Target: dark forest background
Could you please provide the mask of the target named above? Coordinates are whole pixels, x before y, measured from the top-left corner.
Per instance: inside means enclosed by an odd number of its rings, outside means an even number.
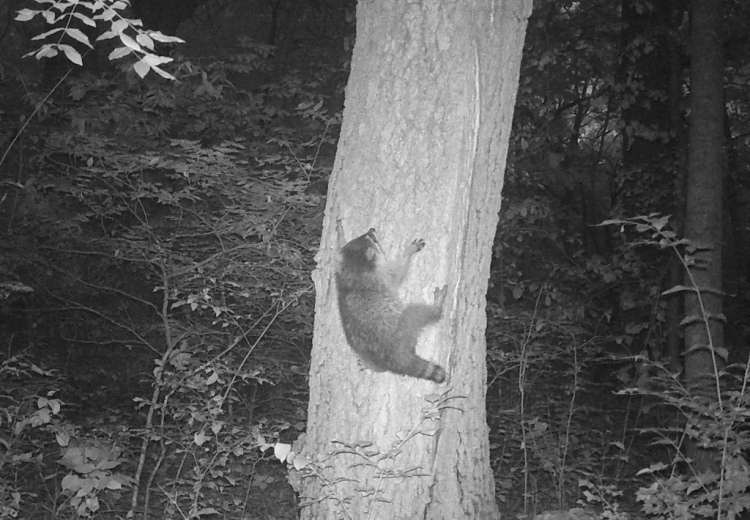
[[[36,36],[51,29],[40,15],[27,22],[15,20],[19,9],[63,11],[60,3],[10,0],[0,7],[0,518],[125,518],[129,510],[141,518],[296,518],[295,498],[271,446],[294,441],[305,429],[314,299],[311,279],[341,118],[355,27],[355,1],[311,0],[139,0],[124,12],[152,29],[181,37],[186,44],[157,46],[157,54],[175,59],[162,67],[178,81],[135,73],[132,55],[111,61],[112,41],[97,42],[92,50],[71,38],[84,60],[79,67],[62,54],[40,60],[23,56],[40,48]],[[488,295],[487,407],[497,499],[507,517],[560,510],[609,518],[730,518],[750,508],[747,450],[750,228],[750,2],[724,1],[724,136],[723,217],[724,365],[715,374],[720,398],[704,400],[685,387],[682,375],[680,294],[671,290],[692,247],[680,239],[686,207],[684,191],[690,92],[689,4],[678,0],[540,0],[529,22]],[[684,455],[690,441],[716,454],[713,471],[698,474]],[[82,24],[92,43],[98,31]]]

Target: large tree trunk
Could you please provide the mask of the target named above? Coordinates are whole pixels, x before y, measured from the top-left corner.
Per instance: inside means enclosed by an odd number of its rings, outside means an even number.
[[[723,127],[724,105],[723,99],[722,0],[692,0],[691,65],[690,81],[691,87],[687,197],[685,236],[693,245],[701,248],[691,255],[695,260],[689,270],[686,286],[695,288],[699,293],[687,291],[685,299],[686,326],[685,331],[685,377],[695,393],[717,398],[717,371],[723,362],[722,246]],[[694,442],[688,446],[688,454],[693,460],[693,468],[699,473],[716,468],[715,451],[698,449]]]
[[[290,477],[300,496],[302,519],[352,518],[357,519],[497,519],[485,413],[485,300],[492,246],[497,220],[526,22],[531,6],[530,0],[500,0],[496,2],[465,2],[461,0],[439,0],[423,3],[383,0],[358,2],[357,33],[339,147],[330,187],[318,267],[313,276],[317,291],[311,374],[308,431],[294,447],[311,463]],[[426,248],[415,256],[401,295],[405,301],[431,302],[434,287],[448,286],[443,318],[424,333],[417,350],[420,355],[445,367],[449,380],[444,384],[363,369],[345,340],[337,310],[334,276],[337,261],[336,224],[341,219],[348,241],[375,226],[384,250],[392,256],[411,239],[425,238]],[[432,396],[445,393],[450,400],[440,405],[431,404]]]

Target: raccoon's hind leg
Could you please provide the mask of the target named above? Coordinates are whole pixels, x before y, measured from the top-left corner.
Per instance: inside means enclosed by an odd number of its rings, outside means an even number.
[[[447,292],[447,286],[435,289],[433,305],[417,304],[410,305],[405,308],[399,318],[397,340],[398,344],[391,349],[392,359],[387,360],[392,371],[411,376],[432,380],[441,384],[445,379],[445,370],[437,364],[420,357],[416,353],[417,342],[422,329],[427,325],[438,322],[442,314],[444,302]]]
[[[434,288],[433,305],[419,304],[412,304],[405,307],[400,317],[399,330],[406,332],[413,333],[415,338],[425,326],[437,322],[442,315],[445,298],[447,294],[447,285],[440,288]]]

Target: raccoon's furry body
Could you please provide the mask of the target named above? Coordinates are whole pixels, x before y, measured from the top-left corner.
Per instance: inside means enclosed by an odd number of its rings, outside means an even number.
[[[424,240],[414,240],[396,260],[387,261],[378,241],[373,227],[367,233],[352,240],[342,247],[340,263],[336,275],[339,310],[344,332],[348,343],[369,369],[388,372],[426,379],[441,383],[445,381],[445,370],[440,366],[418,356],[415,351],[419,334],[424,327],[440,320],[446,292],[446,287],[435,290],[433,305],[419,304],[403,304],[397,291],[407,274],[411,256],[424,247]]]

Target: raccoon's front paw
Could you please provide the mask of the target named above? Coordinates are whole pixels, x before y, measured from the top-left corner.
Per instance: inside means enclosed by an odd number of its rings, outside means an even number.
[[[423,238],[413,240],[406,250],[406,255],[410,256],[420,251],[425,247],[425,242]]]

